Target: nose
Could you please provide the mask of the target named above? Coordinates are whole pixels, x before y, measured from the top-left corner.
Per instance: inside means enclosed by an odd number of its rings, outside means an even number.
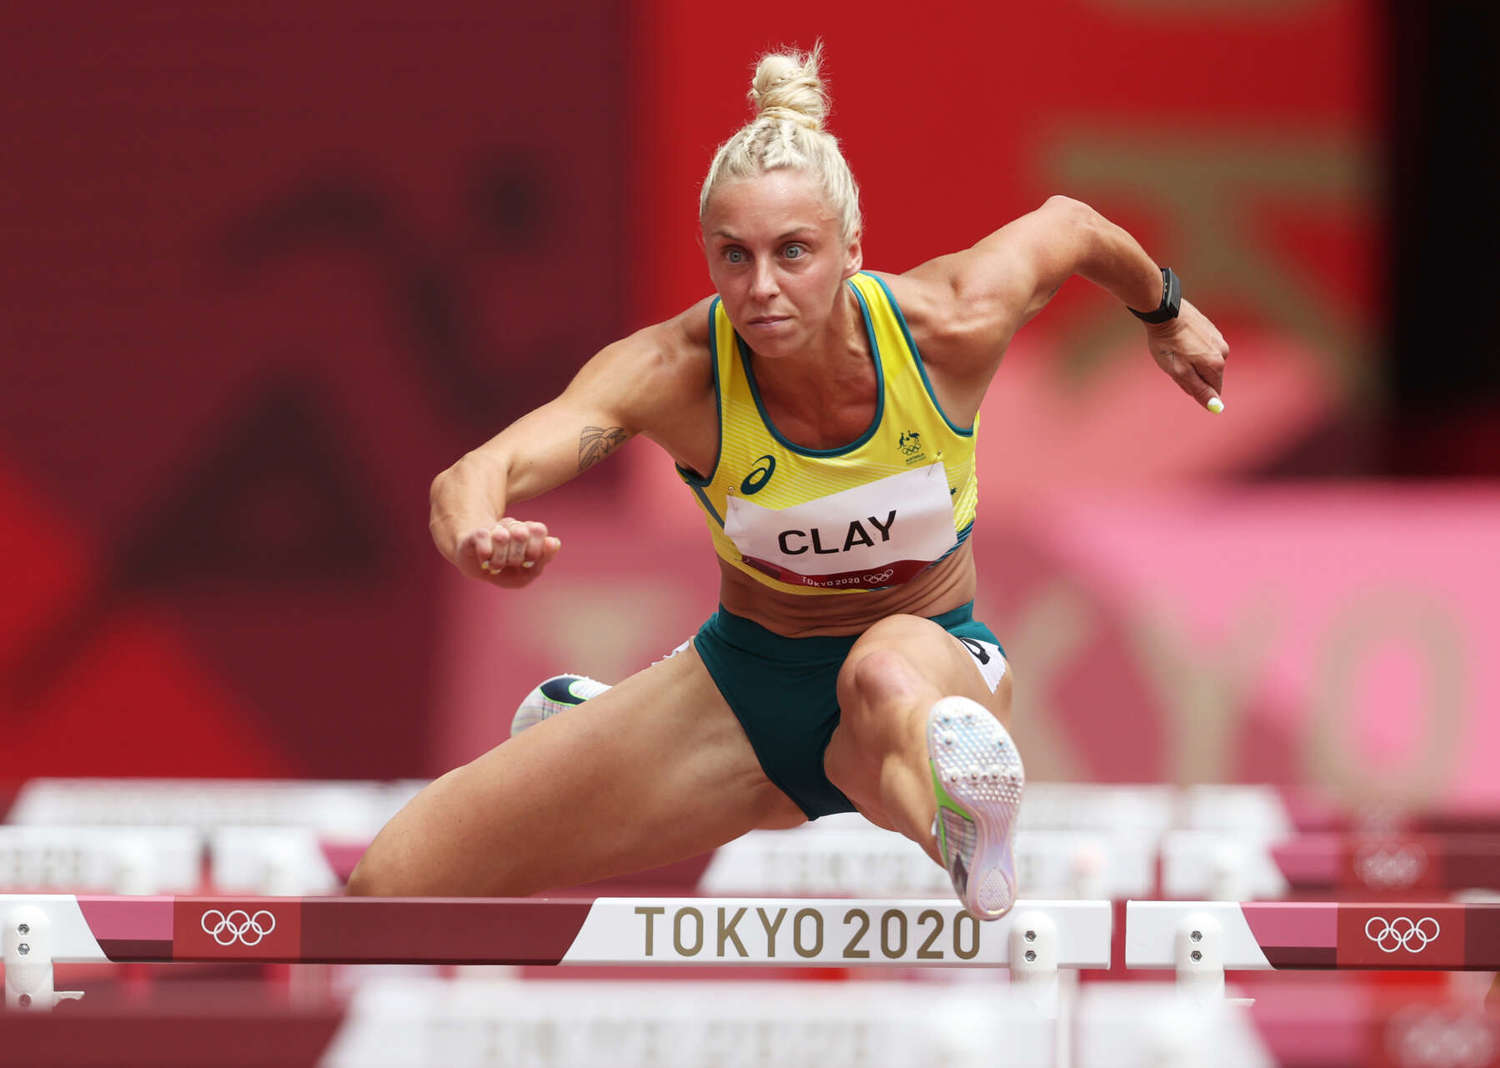
[[[773,264],[766,257],[757,260],[751,282],[751,295],[757,299],[764,300],[773,298],[779,294],[779,286],[777,282]]]

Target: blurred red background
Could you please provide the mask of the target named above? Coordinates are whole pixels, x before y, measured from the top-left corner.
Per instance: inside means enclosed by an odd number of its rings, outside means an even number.
[[[4,774],[389,776],[433,775],[504,737],[513,705],[540,676],[570,668],[613,678],[677,644],[714,605],[713,568],[695,513],[664,458],[640,443],[533,510],[565,537],[565,558],[537,588],[512,596],[459,582],[427,543],[426,490],[433,473],[556,390],[598,346],[707,293],[696,228],[697,187],[714,147],[748,116],[743,96],[761,50],[824,40],[838,133],[864,190],[866,264],[893,272],[968,244],[1057,191],[1084,199],[1130,229],[1221,325],[1233,346],[1223,419],[1207,418],[1150,366],[1133,319],[1076,280],[1011,348],[984,413],[980,604],[1018,665],[1017,723],[1035,777],[1305,780],[1354,798],[1389,788],[1412,802],[1485,786],[1471,758],[1496,743],[1481,715],[1500,687],[1480,652],[1500,631],[1493,483],[1412,487],[1389,476],[1493,475],[1495,460],[1473,453],[1494,413],[1493,334],[1455,316],[1412,322],[1438,284],[1426,271],[1443,174],[1473,174],[1472,161],[1431,149],[1429,120],[1462,90],[1436,73],[1453,22],[1361,1],[1087,0],[884,15],[846,0],[820,0],[776,18],[682,0],[527,7],[459,4],[421,15],[396,5],[68,7],[2,16],[15,57],[0,75],[10,154],[0,212],[6,242],[0,440],[0,547],[10,568],[0,618]],[[1444,276],[1458,301],[1482,284],[1460,270]],[[1444,376],[1414,336],[1444,353]]]

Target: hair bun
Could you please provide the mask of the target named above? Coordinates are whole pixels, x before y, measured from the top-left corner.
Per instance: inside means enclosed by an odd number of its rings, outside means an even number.
[[[821,130],[830,108],[830,100],[818,73],[823,49],[820,41],[810,53],[789,52],[768,54],[759,61],[752,82],[749,97],[757,112],[757,116],[796,123],[813,130]]]

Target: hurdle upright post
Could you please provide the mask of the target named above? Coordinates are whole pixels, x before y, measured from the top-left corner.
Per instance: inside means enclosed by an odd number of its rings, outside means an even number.
[[[3,955],[5,967],[5,1002],[8,1009],[35,1011],[50,1011],[58,1001],[83,998],[83,991],[55,991],[54,986],[54,949],[51,920],[45,909],[32,905],[20,905],[6,911],[4,920]]]
[[[1225,982],[1222,940],[1222,928],[1218,920],[1208,912],[1194,911],[1181,918],[1174,933],[1174,956],[1178,991],[1200,1001],[1223,999]]]
[[[1012,989],[1023,995],[1045,1016],[1056,1017],[1058,1010],[1059,982],[1059,954],[1057,925],[1051,916],[1039,910],[1025,909],[1013,914],[1009,934],[1009,966]]]

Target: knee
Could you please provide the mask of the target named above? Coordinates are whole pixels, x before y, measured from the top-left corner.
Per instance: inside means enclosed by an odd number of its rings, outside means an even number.
[[[390,897],[463,896],[461,893],[447,894],[450,888],[442,886],[434,877],[436,873],[430,870],[424,874],[415,852],[405,848],[402,842],[378,836],[356,864],[346,883],[344,892],[347,896]]]
[[[907,703],[923,689],[924,681],[920,672],[904,652],[893,646],[873,650],[845,666],[838,679],[840,704],[845,711],[858,710],[871,711]]]
[[[348,896],[368,896],[383,897],[402,896],[387,872],[383,870],[377,858],[372,859],[371,851],[367,850],[358,862],[347,880],[344,893]]]

